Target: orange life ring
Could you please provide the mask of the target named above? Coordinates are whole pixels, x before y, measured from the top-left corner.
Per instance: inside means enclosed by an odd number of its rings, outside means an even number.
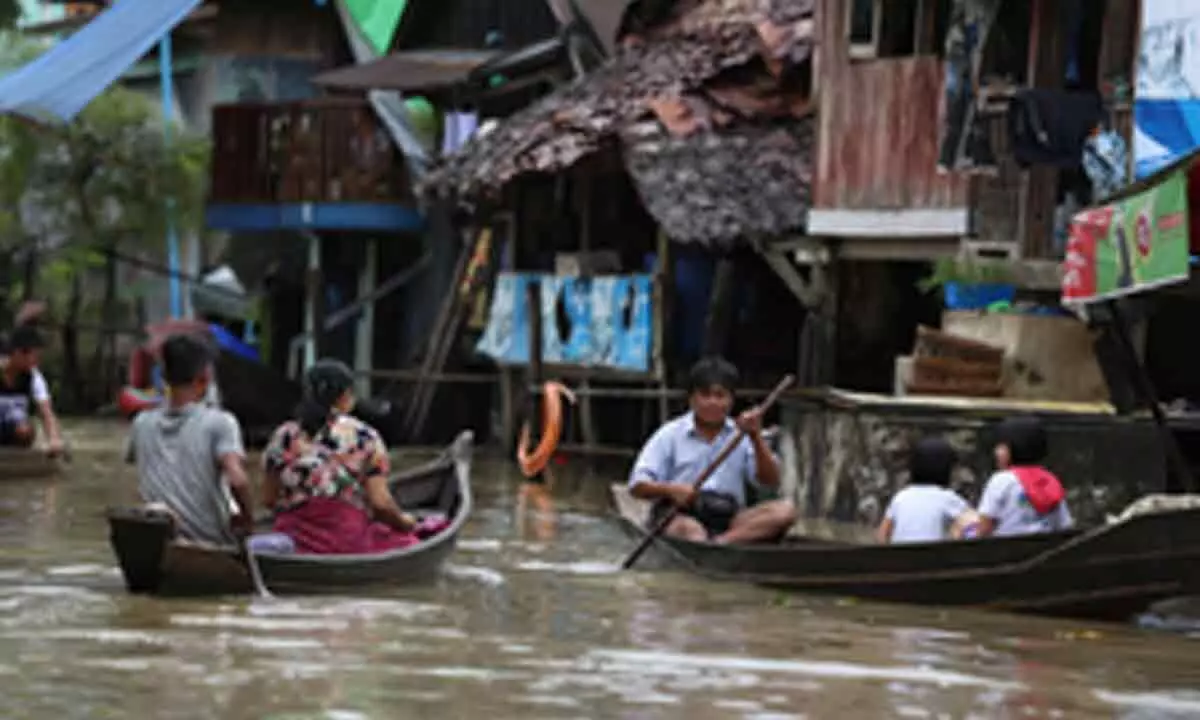
[[[533,478],[543,471],[550,461],[560,442],[563,422],[563,397],[573,405],[576,401],[574,393],[562,383],[551,381],[543,384],[542,414],[543,424],[540,442],[536,448],[530,450],[531,432],[528,420],[523,424],[519,435],[517,447],[517,460],[524,477]]]

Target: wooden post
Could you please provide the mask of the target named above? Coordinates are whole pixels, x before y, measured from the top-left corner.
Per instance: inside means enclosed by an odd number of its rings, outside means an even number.
[[[591,267],[586,257],[591,252],[591,229],[593,213],[593,184],[591,175],[585,175],[582,181],[577,184],[577,200],[580,204],[580,242],[579,249],[584,266],[582,277],[591,277]],[[579,401],[581,438],[585,448],[590,449],[597,444],[594,410],[589,376],[585,375],[580,383]]]
[[[1117,300],[1110,300],[1107,304],[1112,317],[1113,326],[1118,340],[1123,347],[1127,368],[1143,399],[1148,405],[1164,446],[1164,452],[1176,481],[1174,484],[1168,479],[1166,491],[1171,492],[1193,492],[1196,486],[1190,469],[1174,435],[1169,426],[1152,383],[1141,362],[1131,337],[1128,322]]]
[[[653,305],[653,338],[652,343],[653,373],[659,387],[659,425],[665,424],[669,418],[668,382],[665,359],[666,349],[666,336],[665,327],[668,317],[668,281],[671,264],[669,254],[670,242],[665,232],[660,228],[657,239],[657,265],[653,281],[652,301]]]
[[[517,407],[516,371],[510,366],[501,366],[500,371],[499,389],[500,393],[500,430],[502,447],[509,451],[513,450],[516,437],[516,424],[519,411]],[[520,214],[510,213],[507,217],[506,230],[495,254],[497,261],[496,274],[506,269],[511,270],[515,267],[516,243]]]
[[[706,318],[702,354],[703,356],[724,355],[727,346],[736,281],[736,268],[733,260],[728,257],[722,257],[718,260],[714,273],[713,284]]]
[[[374,353],[375,301],[364,304],[356,327],[355,350],[355,370],[359,373],[356,392],[360,398],[368,398],[372,396],[373,384],[369,372],[373,367]],[[360,299],[370,296],[376,289],[378,270],[378,240],[374,236],[365,240],[363,261],[360,270],[358,293]]]

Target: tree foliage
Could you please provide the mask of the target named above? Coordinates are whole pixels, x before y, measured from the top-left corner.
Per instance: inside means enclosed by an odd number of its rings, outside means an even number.
[[[21,15],[21,5],[20,0],[0,0],[0,30],[11,28],[15,26]]]
[[[35,241],[52,252],[84,257],[100,247],[124,247],[132,251],[161,246],[170,212],[180,235],[201,232],[208,171],[209,145],[206,139],[172,126],[166,134],[160,109],[149,96],[115,85],[96,97],[73,122],[62,126],[39,125],[14,116],[0,117],[0,248],[15,249]],[[0,58],[0,68],[27,60],[41,49],[29,41],[21,41]]]
[[[138,255],[161,262],[169,217],[181,238],[201,235],[208,176],[209,142],[175,125],[167,127],[155,99],[118,85],[105,90],[69,124],[39,124],[14,116],[0,116],[0,289],[0,327],[17,298],[31,293],[47,300],[62,329],[62,376],[65,387],[72,388],[71,404],[78,409],[106,400],[117,377],[117,348],[110,328],[130,326],[131,314],[120,309],[139,292],[119,279],[117,254]],[[0,74],[37,56],[48,45],[0,30]],[[80,339],[80,326],[106,327],[94,343]],[[94,347],[91,361],[83,361],[84,346]]]

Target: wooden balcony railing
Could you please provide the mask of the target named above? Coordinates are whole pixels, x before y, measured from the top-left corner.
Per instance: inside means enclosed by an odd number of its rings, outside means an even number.
[[[264,204],[368,202],[379,203],[401,203],[411,200],[412,191],[403,160],[366,100],[337,98],[274,104],[228,104],[215,107],[212,114],[213,150],[210,200],[214,203],[247,203]]]

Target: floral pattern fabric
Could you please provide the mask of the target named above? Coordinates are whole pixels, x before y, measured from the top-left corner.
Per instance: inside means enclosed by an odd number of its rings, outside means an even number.
[[[339,499],[365,511],[366,507],[364,480],[379,475],[387,476],[390,472],[390,462],[385,444],[376,430],[353,417],[339,416],[313,438],[308,437],[294,421],[286,423],[276,430],[264,453],[263,462],[265,471],[279,476],[281,490],[273,510],[280,512],[296,508],[314,498]]]

